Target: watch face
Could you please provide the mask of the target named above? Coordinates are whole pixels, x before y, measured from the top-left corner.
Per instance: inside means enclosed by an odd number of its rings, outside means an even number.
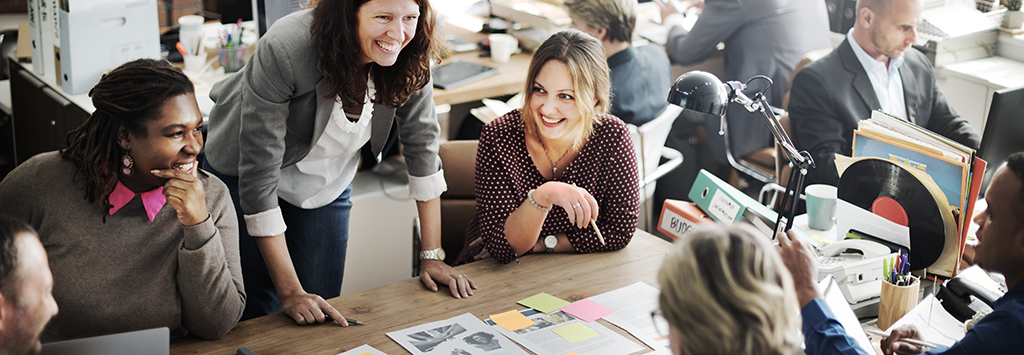
[[[554,235],[550,235],[545,237],[544,243],[546,248],[554,248],[557,244],[557,239]]]
[[[442,248],[438,248],[437,250],[437,254],[438,260],[444,261],[446,256],[446,255],[443,249]]]

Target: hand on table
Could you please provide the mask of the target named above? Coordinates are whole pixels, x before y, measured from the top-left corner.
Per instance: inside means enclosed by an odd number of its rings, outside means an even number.
[[[336,324],[343,326],[349,325],[343,316],[334,307],[329,304],[321,297],[317,295],[301,291],[287,295],[279,295],[280,302],[284,313],[295,320],[298,324],[302,325],[318,323],[322,323],[326,320],[328,315]]]
[[[812,300],[821,297],[817,289],[817,271],[818,259],[810,245],[801,240],[792,229],[786,233],[781,233],[776,236],[779,244],[779,251],[784,263],[791,274],[793,279],[795,289],[801,309]]]
[[[897,354],[901,355],[908,354],[918,354],[924,351],[922,348],[905,342],[901,342],[898,340],[908,338],[918,340],[924,340],[916,327],[910,324],[906,324],[896,328],[890,332],[890,336],[883,339],[880,346],[884,354],[888,355]]]
[[[420,278],[426,287],[432,291],[436,292],[438,288],[437,284],[445,285],[449,287],[452,294],[455,298],[461,298],[468,297],[473,295],[473,289],[477,289],[475,282],[467,276],[461,274],[453,268],[441,261],[435,260],[421,260]]]
[[[476,255],[474,257],[474,261],[479,260],[486,259],[491,257],[486,247],[482,247],[481,251]],[[469,246],[472,247],[482,244],[482,237],[476,237],[478,238],[469,243]]]
[[[151,171],[155,176],[170,179],[164,184],[163,193],[166,197],[166,201],[177,213],[178,220],[185,226],[192,226],[204,222],[210,217],[205,200],[205,192],[203,184],[197,177],[197,170],[194,166],[191,174],[175,169],[155,169]]]
[[[593,221],[597,220],[599,211],[598,204],[595,198],[584,189],[576,186],[555,181],[545,183],[536,189],[534,197],[542,206],[547,205],[556,205],[562,207],[566,212],[571,223],[582,229],[586,227]]]

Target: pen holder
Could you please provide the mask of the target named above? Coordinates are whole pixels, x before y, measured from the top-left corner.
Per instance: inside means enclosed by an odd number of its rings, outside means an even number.
[[[248,45],[241,45],[223,48],[219,48],[219,56],[221,67],[224,68],[225,73],[231,73],[236,72],[242,68],[246,64],[248,57]]]
[[[916,306],[919,297],[920,281],[918,277],[911,276],[912,280],[910,286],[898,286],[891,283],[887,279],[882,282],[877,326],[884,331],[910,311]]]

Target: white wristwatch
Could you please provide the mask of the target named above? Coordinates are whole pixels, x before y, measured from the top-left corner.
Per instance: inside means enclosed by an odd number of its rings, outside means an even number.
[[[546,248],[546,253],[553,253],[558,241],[557,237],[554,235],[549,235],[544,238],[544,244]]]
[[[419,256],[421,260],[433,260],[444,261],[446,255],[444,251],[441,247],[437,247],[439,248],[428,250],[420,251]]]

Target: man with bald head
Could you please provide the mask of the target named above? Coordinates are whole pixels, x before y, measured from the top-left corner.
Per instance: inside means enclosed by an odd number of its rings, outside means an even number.
[[[58,307],[51,293],[53,282],[45,251],[33,229],[25,223],[4,215],[0,215],[0,355],[12,355],[35,354],[42,350],[39,337],[48,321],[57,314]]]
[[[974,262],[986,271],[999,273],[1004,276],[1009,291],[994,303],[993,311],[975,324],[963,338],[947,349],[932,349],[928,354],[958,355],[963,354],[1019,354],[1024,347],[1024,249],[1024,151],[1010,155],[1005,166],[998,169],[986,192],[987,208],[973,218],[979,227],[976,233],[978,244],[974,248]],[[825,304],[816,288],[816,258],[808,245],[797,238],[779,235],[780,251],[793,278],[799,304],[802,308],[803,324],[807,354],[866,354],[853,346],[853,342]],[[881,347],[885,354],[920,354],[923,349],[900,340],[907,337],[923,341],[920,331],[912,325],[898,327],[882,342]]]
[[[856,7],[857,21],[842,43],[828,55],[802,69],[794,79],[788,108],[798,147],[811,153],[817,166],[808,174],[808,184],[821,183],[837,186],[838,176],[834,163],[834,153],[851,155],[852,135],[859,121],[870,117],[872,110],[881,110],[923,127],[972,148],[978,148],[981,138],[977,131],[955,113],[937,87],[931,65],[922,53],[910,46],[917,41],[916,28],[921,21],[922,0],[859,0]]]

